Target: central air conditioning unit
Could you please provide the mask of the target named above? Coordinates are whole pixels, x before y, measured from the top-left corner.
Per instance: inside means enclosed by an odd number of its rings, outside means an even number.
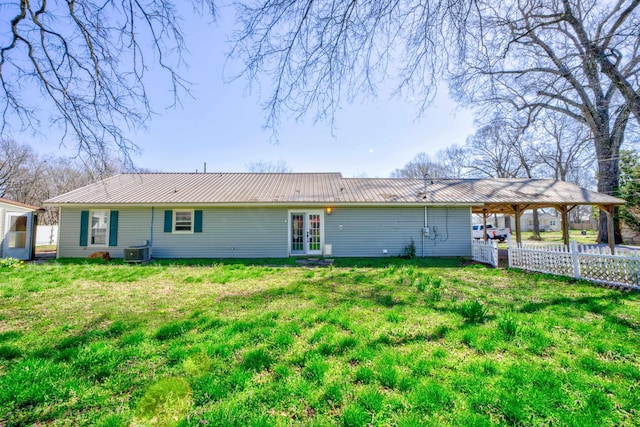
[[[150,250],[149,246],[133,246],[124,249],[124,262],[145,262],[150,260]]]

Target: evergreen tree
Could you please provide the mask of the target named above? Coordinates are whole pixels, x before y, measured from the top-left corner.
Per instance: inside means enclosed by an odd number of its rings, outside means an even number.
[[[629,150],[621,150],[620,159],[620,176],[619,197],[623,199],[627,202],[620,210],[620,217],[628,227],[636,232],[640,233],[640,159],[637,152]]]

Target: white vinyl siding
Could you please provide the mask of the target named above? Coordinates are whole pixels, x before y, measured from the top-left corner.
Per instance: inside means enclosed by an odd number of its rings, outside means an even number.
[[[58,257],[67,258],[86,257],[95,251],[108,251],[113,258],[122,257],[125,247],[142,245],[150,236],[149,226],[151,214],[151,209],[146,207],[122,208],[112,208],[119,211],[118,230],[118,246],[79,246],[80,228],[80,219],[81,211],[86,209],[61,207],[60,212],[58,247]]]
[[[469,207],[455,208],[428,208],[427,223],[431,230],[429,237],[423,239],[424,217],[424,207],[357,208],[335,207],[331,216],[325,215],[325,244],[332,244],[332,254],[336,257],[373,257],[398,256],[403,254],[405,247],[410,244],[412,237],[416,248],[416,256],[434,257],[441,256],[471,256],[471,215]],[[432,231],[435,225],[436,231]]]
[[[161,258],[283,258],[288,256],[289,242],[290,212],[311,210],[315,208],[295,207],[283,207],[201,208],[203,228],[202,233],[164,233],[164,207],[154,209],[152,237],[150,231],[152,212],[150,207],[113,207],[119,211],[118,236],[118,246],[99,248],[109,251],[112,257],[122,257],[124,247],[142,245],[145,241],[152,240],[152,257]],[[416,246],[416,256],[471,256],[471,214],[469,208],[428,208],[428,226],[437,228],[423,242],[422,233],[424,225],[424,208],[420,207],[361,207],[335,207],[331,215],[324,215],[324,242],[332,245],[333,257],[377,257],[401,255],[412,237]],[[81,208],[61,207],[58,257],[86,257],[97,249],[79,246],[80,220]]]
[[[154,228],[153,256],[160,258],[281,258],[288,256],[288,240],[287,208],[197,208],[202,210],[202,219],[203,229],[201,233],[188,234],[162,233],[163,225],[162,215],[155,214]]]

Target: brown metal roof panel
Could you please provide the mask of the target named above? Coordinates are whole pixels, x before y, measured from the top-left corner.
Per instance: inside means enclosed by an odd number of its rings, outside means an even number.
[[[562,204],[624,204],[623,200],[580,188],[572,184],[553,180],[515,179],[427,180],[425,194],[425,181],[418,179],[344,178],[339,174],[286,174],[212,173],[204,174],[182,173],[158,173],[154,174],[126,174],[118,175],[47,200],[47,204],[148,203],[271,203],[275,202],[290,203],[329,203],[333,202],[348,203],[441,203]]]

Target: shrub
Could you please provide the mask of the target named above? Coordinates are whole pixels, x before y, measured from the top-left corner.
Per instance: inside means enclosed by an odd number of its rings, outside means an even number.
[[[0,259],[0,269],[15,269],[20,268],[24,266],[24,261],[13,258],[4,258]]]
[[[411,238],[409,243],[404,249],[402,257],[404,258],[411,259],[415,258],[416,254],[416,249],[415,242],[413,238]]]

